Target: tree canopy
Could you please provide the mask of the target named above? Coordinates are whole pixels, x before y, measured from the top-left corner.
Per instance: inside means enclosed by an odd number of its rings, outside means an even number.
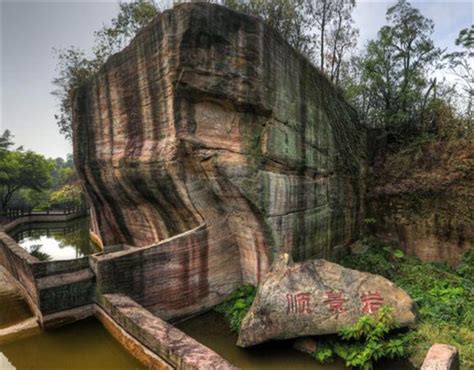
[[[48,188],[51,183],[51,171],[53,167],[52,161],[45,159],[42,155],[29,151],[18,150],[10,151],[4,150],[0,156],[0,205],[2,210],[5,209],[15,193],[22,189],[30,189],[36,191],[40,191]]]

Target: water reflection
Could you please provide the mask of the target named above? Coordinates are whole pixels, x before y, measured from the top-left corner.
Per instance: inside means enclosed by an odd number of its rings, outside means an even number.
[[[78,219],[66,222],[37,223],[22,225],[17,228],[10,233],[15,240],[32,255],[42,261],[53,260],[66,260],[78,258],[98,252],[98,251],[90,240],[89,233],[89,217],[83,217]]]

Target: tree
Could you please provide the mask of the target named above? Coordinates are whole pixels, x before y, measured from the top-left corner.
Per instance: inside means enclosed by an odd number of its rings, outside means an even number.
[[[355,5],[355,0],[254,0],[244,2],[237,0],[225,0],[223,5],[259,17],[278,32],[297,50],[307,56],[326,73],[334,83],[338,84],[341,66],[351,48],[355,47],[359,31],[353,27],[352,12]]]
[[[92,57],[88,57],[84,51],[75,47],[63,49],[53,49],[57,59],[57,77],[52,80],[55,90],[51,92],[59,101],[59,112],[54,116],[61,133],[70,140],[72,133],[72,126],[71,95],[73,91],[91,78],[101,67],[109,56],[123,48],[138,32],[152,20],[159,11],[156,3],[152,0],[136,0],[129,3],[119,3],[119,12],[116,18],[112,19],[110,26],[105,26],[95,33],[95,40]]]
[[[470,28],[466,28],[461,30],[455,42],[456,46],[460,46],[462,49],[445,55],[444,59],[446,60],[451,73],[455,75],[461,84],[461,94],[466,103],[466,116],[472,119],[474,111],[473,103],[474,95],[474,67],[472,61],[474,57],[474,24]]]
[[[129,3],[119,3],[119,11],[117,17],[113,18],[110,26],[105,26],[100,30],[95,33],[95,44],[93,48],[93,52],[96,59],[99,64],[103,64],[109,56],[122,50],[132,39],[139,31],[149,24],[152,19],[159,13],[159,8],[154,0],[136,0]]]
[[[310,13],[309,0],[253,0],[246,2],[235,0],[224,0],[223,4],[228,7],[260,18],[281,35],[297,50],[305,55],[310,56],[313,48],[313,43],[311,39],[311,28],[314,22]]]
[[[433,30],[433,22],[421,15],[418,9],[414,8],[404,0],[399,0],[396,5],[388,9],[386,17],[389,24],[381,28],[378,34],[378,38],[369,42],[367,49],[360,62],[361,72],[360,82],[369,100],[366,107],[367,119],[377,126],[385,128],[388,143],[393,143],[397,144],[411,137],[422,128],[423,122],[422,118],[429,98],[433,96],[436,80],[429,80],[428,73],[437,67],[436,62],[441,54],[441,50],[435,47],[431,38]]]
[[[12,142],[13,136],[9,130],[7,128],[0,137],[0,151],[3,150],[8,150],[10,146],[11,146],[15,143]]]
[[[7,151],[4,155],[0,157],[0,206],[4,211],[13,195],[21,189],[29,189],[39,191],[46,189],[50,186],[51,180],[51,171],[53,167],[52,161],[45,159],[43,156],[30,151],[25,151],[18,150],[14,151]]]
[[[329,50],[325,54],[323,48],[322,51],[326,56],[322,62],[326,65],[325,69],[332,82],[339,86],[341,70],[342,66],[345,61],[347,53],[352,49],[356,47],[359,31],[354,26],[354,22],[352,18],[352,12],[355,5],[355,0],[348,1],[338,0],[333,3],[333,19],[330,25],[326,43]]]

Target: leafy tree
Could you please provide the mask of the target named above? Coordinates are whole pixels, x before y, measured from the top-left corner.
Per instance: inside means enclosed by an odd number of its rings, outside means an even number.
[[[80,187],[76,184],[72,184],[70,185],[65,185],[60,188],[56,191],[52,192],[50,196],[50,203],[53,207],[62,208],[76,207],[80,207],[84,205],[84,196]]]
[[[466,28],[461,30],[455,42],[456,45],[463,49],[445,55],[444,59],[446,60],[451,71],[462,85],[461,89],[463,98],[466,102],[466,116],[472,119],[474,111],[473,103],[474,95],[474,67],[472,61],[474,57],[474,24],[470,28]]]
[[[95,33],[95,45],[93,48],[94,56],[99,64],[103,64],[109,56],[119,51],[124,48],[139,31],[149,24],[152,19],[159,13],[159,8],[154,0],[136,0],[129,3],[119,3],[120,10],[117,17],[113,18],[110,26],[105,26],[100,30]]]
[[[57,59],[57,77],[53,80],[53,84],[56,88],[52,93],[59,101],[59,112],[54,116],[62,134],[70,140],[72,133],[72,122],[71,95],[74,90],[92,77],[101,67],[109,56],[123,48],[142,28],[148,24],[158,12],[158,8],[154,0],[136,0],[129,3],[119,3],[119,12],[116,18],[112,19],[110,26],[105,26],[95,33],[95,43],[92,57],[88,57],[84,51],[75,47],[63,49],[53,49]]]
[[[327,35],[327,41],[328,51],[325,58],[325,69],[332,82],[339,86],[341,70],[347,54],[350,50],[356,47],[359,31],[354,26],[354,22],[352,18],[352,11],[355,5],[355,0],[350,1],[338,0],[333,3],[333,10],[334,18],[330,25],[329,31]]]
[[[13,195],[21,189],[31,189],[36,191],[40,191],[49,188],[51,181],[51,171],[53,167],[53,163],[42,156],[30,151],[15,150],[17,151],[8,151],[0,157],[0,205],[3,210],[6,208]]]
[[[428,80],[428,73],[437,67],[437,62],[441,54],[441,50],[435,47],[431,38],[434,25],[432,21],[424,17],[419,11],[404,0],[399,0],[397,4],[388,9],[386,17],[389,24],[381,28],[378,34],[378,38],[369,42],[366,52],[359,61],[361,70],[360,87],[364,92],[367,104],[362,107],[366,117],[373,125],[385,128],[388,142],[398,144],[417,133],[422,127],[422,120],[429,97],[433,97],[436,80]]]
[[[8,150],[10,146],[11,146],[15,143],[12,142],[13,136],[9,130],[7,128],[0,137],[0,151],[3,150]]]
[[[314,22],[309,7],[310,1],[306,0],[253,0],[246,2],[235,0],[224,0],[224,5],[230,8],[252,15],[259,17],[279,33],[287,40],[289,44],[302,53],[309,56],[312,52],[313,46],[312,38],[310,32]]]
[[[224,0],[224,5],[229,7],[261,18],[268,24],[277,31],[296,49],[313,60],[319,66],[322,71],[326,71],[333,82],[338,83],[340,70],[343,61],[349,50],[354,47],[358,32],[353,26],[352,11],[355,5],[355,0],[317,0],[251,0],[247,2],[236,0]]]

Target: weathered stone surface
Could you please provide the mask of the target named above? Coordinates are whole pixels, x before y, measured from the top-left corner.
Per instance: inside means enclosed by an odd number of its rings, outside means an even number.
[[[457,348],[449,345],[443,344],[434,344],[429,350],[421,368],[421,370],[459,370],[459,354]]]
[[[148,369],[153,370],[171,370],[173,367],[149,349],[142,344],[119,325],[102,309],[96,305],[95,310],[95,317],[98,318],[103,325],[114,338]]]
[[[32,317],[18,323],[5,328],[0,329],[0,345],[4,345],[8,343],[26,338],[35,335],[42,333],[37,319],[38,318]],[[1,366],[0,369],[4,370]]]
[[[183,370],[190,369],[232,370],[237,369],[213,351],[190,337],[186,334],[148,311],[128,297],[121,295],[112,294],[98,297],[99,305],[114,321],[128,332],[132,334],[134,338],[146,347],[162,358],[174,368]]]
[[[336,333],[340,328],[355,323],[360,316],[374,313],[383,305],[389,305],[394,308],[393,317],[402,326],[412,325],[415,321],[413,302],[407,294],[388,280],[380,276],[349,269],[324,260],[311,260],[294,264],[286,253],[276,261],[266,279],[259,287],[253,304],[243,321],[238,340],[238,345],[244,347],[254,345],[272,339],[285,339],[306,336]]]
[[[380,237],[398,245],[407,254],[416,256],[424,261],[442,261],[454,266],[459,263],[463,254],[474,248],[474,214],[473,210],[474,198],[474,140],[469,137],[445,140],[440,139],[411,147],[401,153],[393,154],[375,166],[373,170],[374,174],[368,200],[368,216],[376,221],[371,227]]]
[[[200,299],[207,303],[209,294],[223,297],[241,283],[258,283],[267,271],[275,252],[289,252],[298,260],[314,257],[331,258],[334,247],[346,245],[358,236],[362,210],[362,185],[364,134],[353,111],[323,75],[260,20],[216,5],[200,3],[181,5],[161,14],[121,52],[111,57],[98,74],[74,95],[74,160],[85,191],[92,205],[93,231],[100,236],[107,252],[107,245],[126,244],[141,247],[153,245],[195,229],[200,243],[190,242],[189,251],[182,250],[183,268],[156,272],[166,287],[173,278],[181,283],[162,296],[174,299],[176,309],[190,306],[185,294],[176,294],[183,285],[186,291],[198,290]],[[130,295],[141,295],[141,286],[136,286]],[[136,275],[136,281],[146,281],[146,276]],[[223,275],[228,283],[219,284]],[[205,285],[200,279],[205,273]]]

